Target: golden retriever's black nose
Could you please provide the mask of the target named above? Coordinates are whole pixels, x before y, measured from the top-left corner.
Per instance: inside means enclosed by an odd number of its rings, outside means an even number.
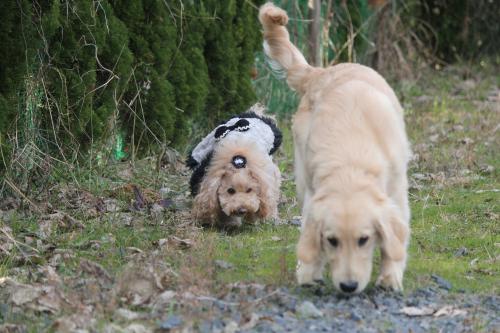
[[[353,292],[357,289],[358,285],[359,284],[355,281],[346,281],[348,282],[343,283],[345,282],[340,283],[340,287],[343,292],[349,293]]]

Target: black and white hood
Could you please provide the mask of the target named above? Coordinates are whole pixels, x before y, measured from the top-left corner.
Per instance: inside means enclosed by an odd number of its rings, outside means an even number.
[[[186,163],[193,171],[190,183],[192,196],[195,196],[198,192],[200,184],[210,163],[214,150],[219,144],[230,140],[235,142],[242,141],[253,141],[256,145],[257,149],[261,149],[263,153],[271,155],[278,149],[282,141],[282,134],[272,119],[264,116],[260,115],[265,108],[259,104],[254,104],[248,111],[221,123],[202,140],[192,151]]]

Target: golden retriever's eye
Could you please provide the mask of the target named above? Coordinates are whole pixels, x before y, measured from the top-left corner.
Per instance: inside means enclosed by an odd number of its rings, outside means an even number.
[[[229,188],[227,191],[228,193],[232,195],[236,193],[235,189],[233,188]]]
[[[337,238],[335,237],[329,237],[331,238],[327,238],[329,243],[332,245],[330,246],[336,247],[338,246],[338,242],[339,243]]]
[[[248,188],[246,192],[246,193],[250,193],[252,190],[252,188]]]
[[[358,241],[358,245],[361,246],[363,246],[368,241],[369,237],[367,236],[362,236],[364,237],[360,237]]]

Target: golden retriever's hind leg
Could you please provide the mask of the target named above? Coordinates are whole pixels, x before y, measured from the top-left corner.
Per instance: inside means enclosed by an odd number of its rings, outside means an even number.
[[[376,285],[389,289],[397,291],[403,291],[403,276],[406,264],[406,259],[398,261],[394,261],[387,256],[382,253],[381,271],[376,283]]]

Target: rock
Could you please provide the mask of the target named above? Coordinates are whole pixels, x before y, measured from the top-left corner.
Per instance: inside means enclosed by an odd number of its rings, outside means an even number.
[[[170,315],[167,319],[160,324],[160,328],[163,329],[170,330],[178,327],[182,325],[182,319],[180,316],[174,315]]]
[[[120,209],[118,201],[114,199],[109,198],[104,200],[105,211],[108,212],[116,212],[120,211]]]
[[[229,269],[233,268],[233,264],[230,263],[223,260],[215,260],[214,262],[217,267],[223,269]]]
[[[434,143],[436,143],[439,139],[440,135],[439,137],[439,134],[434,134],[430,136],[429,135],[429,140]]]
[[[355,313],[357,312],[352,311],[350,314],[350,318],[355,321],[361,321],[362,319],[359,314]]]
[[[412,173],[412,178],[416,180],[429,180],[430,178],[429,176],[421,173],[414,173],[413,175]]]
[[[307,318],[316,318],[321,317],[323,316],[323,312],[318,309],[317,308],[314,304],[309,301],[305,301],[298,306],[296,310],[297,314],[302,317]]]
[[[441,288],[446,290],[450,290],[452,287],[451,283],[443,278],[435,274],[432,274],[431,277],[437,285]]]
[[[298,226],[300,227],[302,223],[301,222],[302,220],[302,216],[295,216],[290,220],[289,224],[294,226]]]
[[[129,320],[133,320],[138,319],[141,315],[138,313],[124,308],[120,308],[115,311],[115,316],[116,316],[122,319]]]
[[[210,322],[211,321],[204,321],[199,325],[198,330],[198,332],[203,333],[211,333],[215,331],[212,328],[212,326]]]
[[[474,140],[468,137],[467,137],[460,139],[459,142],[460,143],[464,145],[469,145],[475,142],[474,141]]]
[[[123,331],[125,333],[150,333],[154,332],[150,329],[141,324],[135,323],[132,324],[126,327],[125,328]]]
[[[476,85],[477,85],[475,81],[471,79],[467,79],[459,83],[458,86],[459,89],[465,92],[469,90],[475,89]]]
[[[457,257],[466,256],[468,253],[468,249],[465,247],[461,247],[454,252],[454,256]]]
[[[113,221],[116,221],[125,226],[132,226],[133,217],[131,213],[117,213],[113,215]]]
[[[159,215],[166,209],[163,206],[157,203],[154,203],[151,208],[151,213],[155,215]]]
[[[495,168],[491,165],[481,165],[480,168],[480,172],[484,174],[492,174],[494,172]]]
[[[234,321],[229,321],[231,322],[227,323],[224,329],[224,333],[234,333],[238,331],[238,324]]]
[[[161,188],[160,188],[159,192],[162,197],[165,197],[173,191],[169,188],[167,187],[163,187]]]
[[[125,333],[152,333],[153,331],[145,326],[141,324],[134,323],[127,326],[123,331]]]
[[[103,333],[123,333],[124,331],[124,329],[116,324],[112,323],[110,324],[106,324],[102,330]]]

